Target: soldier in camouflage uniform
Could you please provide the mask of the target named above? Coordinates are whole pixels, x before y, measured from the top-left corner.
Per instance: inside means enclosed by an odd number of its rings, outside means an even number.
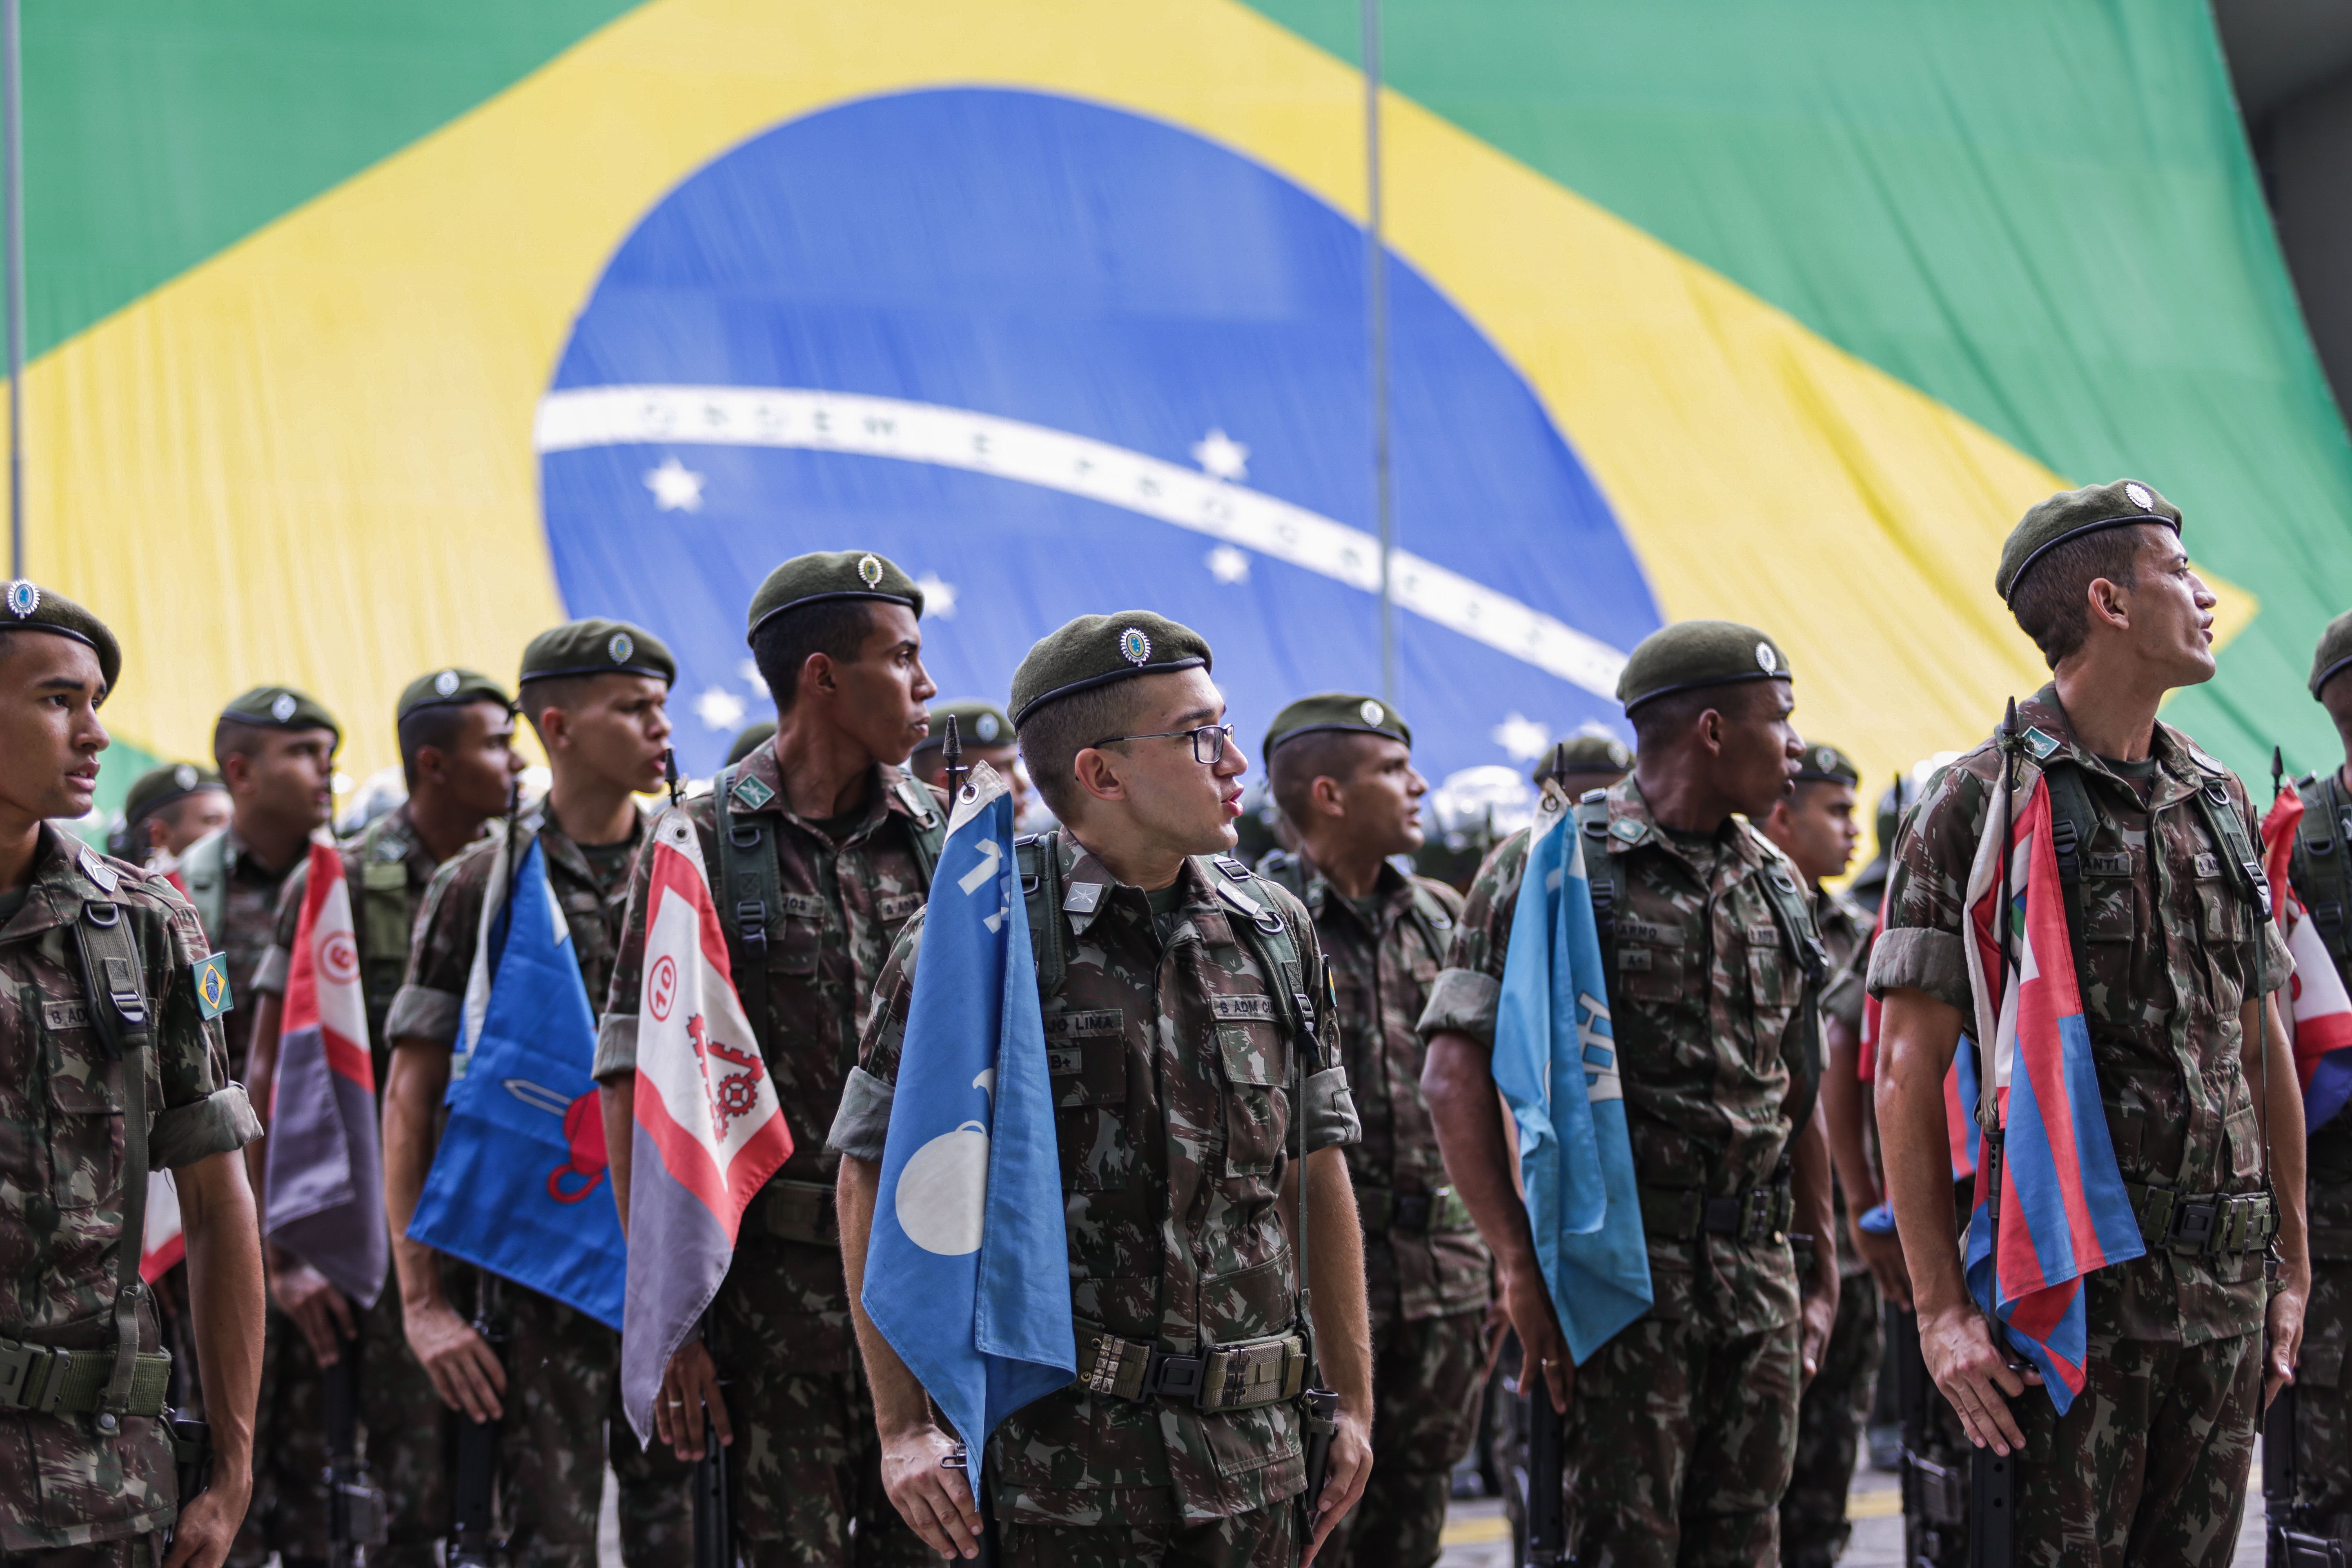
[[[184,762],[154,767],[136,780],[124,799],[124,821],[110,848],[121,858],[152,868],[169,868],[194,842],[229,824],[232,802],[218,773]]]
[[[1863,1422],[1870,1405],[1881,1353],[1879,1300],[1862,1256],[1846,1236],[1851,1219],[1843,1189],[1833,1186],[1832,1229],[1801,1250],[1835,1248],[1841,1286],[1837,1316],[1818,1372],[1801,1400],[1797,1451],[1789,1489],[1780,1506],[1780,1562],[1790,1568],[1827,1568],[1842,1554],[1851,1532],[1845,1508]],[[1812,913],[1834,976],[1845,974],[1865,942],[1874,919],[1840,891],[1822,886],[1825,879],[1842,874],[1851,860],[1859,831],[1853,814],[1860,771],[1837,747],[1813,740],[1804,748],[1792,795],[1775,805],[1759,826],[1796,868],[1811,890]]]
[[[305,1345],[286,1335],[272,1348],[264,1425],[272,1435],[271,1470],[280,1478],[308,1478],[310,1507],[289,1510],[278,1549],[289,1558],[324,1559],[330,1551],[321,1478],[327,1467],[323,1367],[346,1353],[358,1357],[360,1451],[390,1505],[388,1543],[368,1553],[375,1567],[431,1564],[451,1527],[444,1407],[405,1342],[396,1283],[372,1306],[356,1307],[307,1267],[280,1254],[275,1258],[280,1296],[286,1274],[306,1275],[299,1312],[291,1314]],[[375,1081],[389,1084],[391,1047],[383,1026],[404,973],[414,931],[433,873],[504,810],[522,758],[512,749],[513,701],[494,681],[471,670],[444,669],[412,681],[395,705],[395,723],[409,795],[405,802],[338,846],[356,925]],[[249,1069],[257,1082],[273,1082],[282,1005],[307,880],[306,859],[285,880],[275,934],[254,978],[255,1035]],[[265,1213],[266,1139],[254,1144],[248,1165]]]
[[[920,661],[921,591],[894,564],[867,552],[836,552],[792,558],[769,575],[750,604],[750,646],[779,708],[777,733],[686,806],[718,889],[734,976],[793,1135],[793,1153],[747,1210],[729,1274],[709,1312],[710,1342],[691,1341],[677,1352],[655,1405],[657,1434],[690,1459],[704,1452],[706,1408],[729,1454],[738,1549],[749,1562],[918,1565],[932,1557],[890,1507],[883,1487],[871,1403],[853,1346],[824,1135],[856,1059],[857,1035],[895,938],[923,903],[946,823],[940,796],[894,766],[926,733],[924,701],[936,692]],[[625,1212],[650,862],[636,880],[611,986],[595,1070],[606,1083],[605,1137]]]
[[[2352,1544],[2352,1384],[2344,1363],[2352,1342],[2352,1120],[2339,1111],[2308,1134],[2308,1224],[2313,1284],[2294,1392],[2296,1510],[2299,1529]],[[2352,612],[2334,619],[2317,643],[2309,688],[2344,737],[2346,766],[2297,781],[2306,809],[2293,853],[2289,879],[2342,976],[2352,984],[2352,877],[2347,877],[2344,819],[2352,814]]]
[[[1461,897],[1442,882],[1402,875],[1389,860],[1420,847],[1419,804],[1428,786],[1411,764],[1411,730],[1394,710],[1364,694],[1321,694],[1292,703],[1277,715],[1263,743],[1273,795],[1300,844],[1297,855],[1276,851],[1257,870],[1299,898],[1313,918],[1338,997],[1336,1044],[1362,1121],[1363,1139],[1345,1151],[1366,1238],[1365,1271],[1374,1352],[1374,1469],[1362,1503],[1340,1523],[1327,1553],[1333,1563],[1425,1568],[1437,1560],[1450,1489],[1450,1466],[1467,1447],[1477,1409],[1492,1262],[1449,1184],[1419,1082],[1424,1050],[1416,1026],[1461,911]]]
[[[1065,826],[1021,850],[1037,880],[1035,939],[1066,961],[1038,977],[1061,1141],[1078,1373],[1073,1384],[1008,1416],[986,1446],[985,1474],[1001,1562],[1013,1568],[1184,1563],[1227,1568],[1286,1568],[1318,1547],[1361,1492],[1370,1458],[1370,1382],[1360,1234],[1340,1145],[1360,1136],[1342,1068],[1324,1062],[1313,1028],[1326,984],[1314,924],[1294,898],[1229,858],[1247,760],[1232,742],[1206,643],[1181,625],[1139,611],[1076,619],[1033,647],[1016,673],[1012,694],[1022,750],[1046,804]],[[876,1396],[892,1500],[936,1550],[973,1555],[982,1526],[961,1479],[938,1467],[951,1440],[934,1425],[922,1389],[860,1310],[856,1323]],[[846,1261],[856,1299],[919,947],[919,925],[897,945],[830,1142],[840,1152]],[[1309,1327],[1321,1373],[1341,1398],[1324,1492],[1306,1532],[1304,1411]],[[1314,1321],[1303,1324],[1282,1197],[1305,1179]],[[1256,1380],[1228,1406],[1204,1411],[1189,1389],[1235,1387],[1204,1364],[1213,1346]],[[1279,951],[1256,935],[1271,921],[1286,933]]]
[[[108,737],[96,713],[120,676],[120,647],[103,624],[74,603],[18,580],[0,596],[0,1251],[7,1259],[0,1317],[0,1563],[47,1568],[157,1568],[166,1530],[175,1532],[170,1563],[213,1568],[224,1559],[251,1493],[252,1408],[260,1352],[261,1277],[252,1203],[236,1151],[258,1131],[242,1089],[231,1080],[219,1017],[232,1000],[194,913],[162,879],[85,847],[44,818],[76,818],[89,812]],[[138,1272],[148,1173],[174,1173],[194,1280],[194,1339],[205,1365],[214,1449],[208,1491],[184,1500],[162,1416],[171,1366]]]
[[[1633,652],[1618,688],[1640,742],[1635,773],[1606,793],[1585,833],[1587,865],[1615,954],[1609,996],[1649,1256],[1654,1303],[1647,1313],[1574,1365],[1546,1291],[1526,1210],[1517,1197],[1490,1063],[1507,949],[1529,840],[1523,831],[1498,847],[1481,871],[1421,1026],[1432,1044],[1423,1079],[1451,1174],[1496,1256],[1506,1303],[1538,1387],[1567,1415],[1563,1472],[1571,1552],[1587,1563],[1758,1564],[1777,1556],[1779,1510],[1795,1453],[1800,1385],[1816,1368],[1838,1310],[1835,1256],[1820,1253],[1802,1300],[1789,1231],[1826,1235],[1831,1201],[1827,1152],[1806,1079],[1820,1070],[1812,1010],[1822,957],[1792,868],[1773,845],[1732,816],[1763,816],[1787,791],[1802,750],[1789,716],[1791,674],[1775,642],[1748,626],[1690,621],[1656,632]]]
[[[2006,542],[1995,585],[2053,670],[2053,682],[2019,706],[2014,755],[1980,745],[1934,779],[1897,846],[1886,926],[1873,956],[1869,987],[1884,1003],[1876,1111],[1927,1368],[1974,1443],[2021,1456],[2013,1479],[2017,1560],[2038,1563],[2229,1563],[2260,1410],[2294,1365],[2308,1285],[2299,1099],[2291,1056],[2268,994],[2288,981],[2286,951],[2263,914],[2247,796],[2236,776],[2155,715],[2164,690],[2211,678],[2211,596],[2187,564],[2179,510],[2143,483],[2127,480],[2057,495],[2033,508]],[[2148,1250],[2086,1277],[2086,1386],[2061,1417],[2048,1394],[2013,1373],[1963,1284],[1954,1220],[1943,1080],[1963,1029],[1978,1017],[1963,946],[1966,890],[2005,764],[2022,793],[2048,784],[2084,1008],[2108,1136]],[[2263,1250],[2274,1222],[2284,1278],[2266,1286]]]
[[[426,890],[406,973],[383,1027],[394,1046],[384,1103],[385,1188],[406,1340],[443,1401],[463,1419],[499,1418],[499,1495],[515,1563],[593,1565],[603,1469],[608,1457],[620,1481],[623,1555],[633,1565],[677,1563],[691,1547],[686,1471],[670,1457],[641,1450],[618,1414],[618,1334],[570,1306],[522,1286],[452,1267],[404,1235],[432,1161],[478,933],[503,891],[490,883],[498,844],[485,838],[439,867]],[[645,817],[631,796],[661,785],[669,729],[664,706],[676,665],[659,640],[625,623],[583,619],[541,634],[527,646],[520,670],[520,703],[548,754],[553,779],[548,795],[510,827],[517,860],[536,840],[592,1005],[604,994]],[[501,1357],[467,1321],[485,1289],[509,1339]],[[462,1275],[461,1307],[453,1305],[447,1281]]]

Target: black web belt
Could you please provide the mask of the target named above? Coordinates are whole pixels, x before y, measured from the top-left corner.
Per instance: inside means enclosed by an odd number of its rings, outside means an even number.
[[[1690,1242],[1702,1235],[1727,1236],[1747,1244],[1786,1241],[1794,1217],[1793,1194],[1787,1182],[1775,1182],[1726,1195],[1710,1195],[1697,1188],[1664,1188],[1643,1185],[1638,1188],[1644,1230],[1652,1237]]]
[[[1192,1403],[1203,1411],[1244,1409],[1296,1399],[1303,1386],[1307,1360],[1304,1337],[1296,1333],[1208,1348],[1199,1354],[1178,1354],[1080,1324],[1076,1384],[1094,1393],[1139,1402],[1159,1399]]]
[[[2221,1254],[2263,1251],[2278,1230],[2277,1217],[2268,1193],[2189,1194],[2126,1182],[2125,1187],[2145,1242],[2152,1248],[2160,1247],[2184,1254]]]

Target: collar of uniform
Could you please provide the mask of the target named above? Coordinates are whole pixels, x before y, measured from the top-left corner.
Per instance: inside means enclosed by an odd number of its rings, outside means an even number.
[[[96,855],[78,837],[46,819],[39,826],[39,838],[26,901],[0,931],[0,940],[15,941],[68,924],[89,898],[110,898],[139,875],[109,866],[120,878],[114,889],[101,887],[82,869],[83,854]]]
[[[1361,919],[1353,901],[1339,893],[1318,866],[1303,847],[1292,852],[1305,874],[1301,881],[1305,890],[1301,900],[1312,913],[1319,916],[1328,904],[1346,908],[1351,918]],[[1372,891],[1381,900],[1384,918],[1410,902],[1411,886],[1408,879],[1385,858],[1380,864]]]
[[[363,830],[362,835],[369,847],[371,858],[391,861],[403,859],[421,847],[421,841],[415,830],[410,803],[404,800],[391,811]],[[402,852],[399,856],[384,856],[375,847],[387,840],[397,841]]]
[[[2111,782],[2137,803],[2139,794],[2137,785],[2115,771],[2105,759],[2081,744],[2074,733],[2053,682],[2019,705],[2018,719],[2025,755],[2042,764],[2063,756],[2080,764],[2086,772]],[[2155,722],[2150,752],[2158,764],[2146,809],[2153,813],[2193,796],[2209,782],[2228,776],[2226,768],[2192,743],[2185,734],[2159,720]],[[2046,744],[2035,742],[2034,731],[2048,738]]]
[[[589,887],[597,887],[596,878],[578,843],[554,817],[544,801],[522,820],[514,849],[518,860],[534,836],[543,841],[545,856],[551,867],[561,865],[568,875]],[[632,839],[641,839],[649,818],[644,805],[633,803]]]
[[[772,742],[756,747],[738,766],[736,780],[754,779],[768,795],[757,806],[747,805],[741,794],[730,794],[728,805],[730,815],[776,815],[814,832],[814,825],[793,811]],[[878,822],[893,814],[912,819],[914,815],[901,795],[899,782],[908,775],[894,765],[877,763],[868,772],[866,820],[849,837],[854,839],[870,832]]]
[[[1631,773],[1607,792],[1609,817],[1606,837],[1607,851],[1612,855],[1625,854],[1644,847],[1653,847],[1691,866],[1670,833],[1661,828],[1650,811],[1634,775]],[[1749,864],[1761,864],[1765,856],[1761,847],[1769,843],[1751,829],[1725,832],[1719,827],[1715,836],[1717,845],[1737,858]]]
[[[1074,935],[1082,936],[1124,891],[1133,894],[1133,917],[1149,928],[1151,921],[1147,893],[1122,882],[1066,828],[1058,834],[1064,892],[1064,911]],[[1181,911],[1204,905],[1223,909],[1192,858],[1186,858],[1175,884],[1184,893],[1177,907]],[[1085,888],[1098,889],[1091,893],[1079,890]]]

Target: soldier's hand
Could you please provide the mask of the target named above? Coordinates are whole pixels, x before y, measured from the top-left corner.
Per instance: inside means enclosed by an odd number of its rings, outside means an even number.
[[[975,1558],[979,1554],[982,1523],[963,1469],[943,1468],[942,1461],[953,1455],[957,1444],[936,1426],[927,1423],[910,1429],[882,1435],[881,1472],[889,1500],[911,1530],[945,1559]]]
[[[1865,1230],[1850,1219],[1848,1227],[1856,1249],[1866,1264],[1882,1296],[1906,1311],[1914,1310],[1910,1282],[1899,1237],[1893,1234],[1879,1234]]]
[[[2264,1409],[2283,1387],[2294,1381],[2308,1301],[2308,1268],[2304,1271],[2305,1283],[2299,1288],[2291,1278],[2286,1286],[2271,1297],[2266,1311],[2264,1387]]]
[[[1343,1406],[1338,1414],[1338,1430],[1331,1442],[1325,1486],[1314,1521],[1312,1538],[1301,1560],[1301,1568],[1309,1568],[1332,1529],[1362,1497],[1373,1465],[1368,1424],[1361,1414],[1350,1412]]]
[[[507,1387],[503,1368],[492,1348],[446,1301],[404,1308],[404,1328],[408,1343],[444,1403],[478,1423],[502,1416],[501,1397]]]
[[[1496,1291],[1488,1302],[1481,1329],[1483,1351],[1477,1383],[1482,1389],[1491,1381],[1512,1327],[1507,1307],[1500,1291],[1498,1280]]]
[[[1505,1305],[1522,1348],[1523,1360],[1518,1383],[1523,1393],[1531,1386],[1538,1377],[1549,1389],[1557,1413],[1567,1414],[1573,1393],[1575,1367],[1538,1269],[1531,1266],[1525,1269],[1507,1270],[1503,1286]]]
[[[714,1362],[701,1339],[687,1341],[672,1356],[655,1402],[656,1437],[670,1444],[680,1459],[694,1463],[706,1457],[706,1414],[721,1447],[731,1447],[731,1426]]]
[[[218,1568],[225,1561],[245,1515],[250,1494],[249,1481],[241,1492],[231,1491],[216,1482],[180,1509],[163,1568]]]
[[[289,1257],[276,1255],[268,1273],[269,1292],[278,1309],[294,1322],[321,1366],[331,1366],[340,1360],[342,1342],[356,1336],[355,1320],[348,1300],[313,1268]]]
[[[2011,1371],[2001,1350],[1996,1346],[1984,1317],[1970,1304],[1920,1317],[1918,1327],[1923,1360],[1937,1386],[1958,1415],[1970,1443],[2005,1456],[2022,1448],[2022,1435],[2006,1401],[2041,1382],[2038,1373]]]
[[[1838,1307],[1838,1297],[1825,1292],[1812,1292],[1803,1296],[1801,1307],[1801,1385],[1810,1383],[1818,1373],[1834,1329]]]

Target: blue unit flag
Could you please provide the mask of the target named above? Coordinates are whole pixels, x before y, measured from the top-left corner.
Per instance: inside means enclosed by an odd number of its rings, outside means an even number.
[[[1568,800],[1556,785],[1547,785],[1530,835],[1500,993],[1494,1058],[1495,1079],[1517,1122],[1525,1196],[1543,1277],[1577,1364],[1650,1308],[1653,1293],[1606,985],[1580,841]]]
[[[448,1094],[449,1118],[408,1231],[410,1237],[569,1304],[617,1330],[623,1322],[626,1247],[609,1193],[598,1087],[592,1075],[597,1029],[569,933],[549,887],[541,847],[533,837],[509,882],[506,844],[500,844],[488,882],[505,899],[486,904],[464,1016],[464,1068]]]
[[[1006,1415],[1074,1380],[1076,1357],[1063,1198],[1045,1037],[1013,849],[1013,817],[1008,785],[982,763],[957,803],[929,894],[876,1205],[861,1301],[866,1312],[968,1446],[975,1499],[986,1437]]]

